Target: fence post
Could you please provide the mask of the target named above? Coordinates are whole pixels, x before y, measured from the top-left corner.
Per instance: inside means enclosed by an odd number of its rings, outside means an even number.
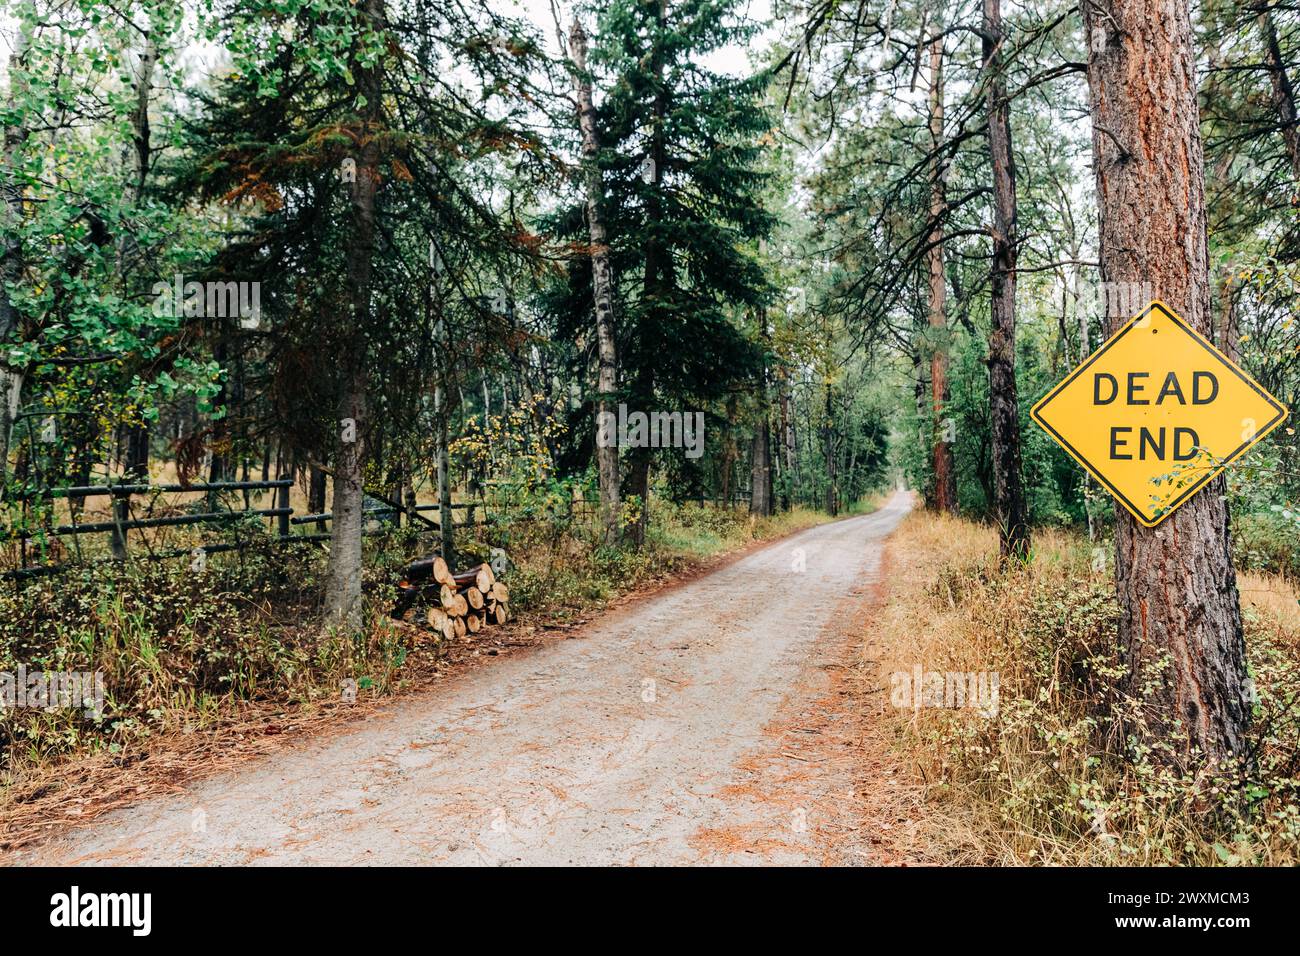
[[[129,506],[130,498],[130,493],[115,492],[112,497],[111,511],[114,523],[114,527],[110,534],[110,547],[113,558],[117,560],[126,560],[128,553],[126,521],[129,521],[130,510]]]
[[[286,485],[277,489],[276,502],[276,507],[280,509],[289,509],[291,485]],[[290,534],[290,512],[286,510],[278,516],[278,531],[280,538],[287,538]],[[280,473],[277,478],[282,481],[288,476],[284,473]]]

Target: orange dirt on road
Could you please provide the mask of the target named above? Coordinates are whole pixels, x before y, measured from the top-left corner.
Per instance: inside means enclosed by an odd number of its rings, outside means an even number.
[[[876,513],[807,529],[682,585],[591,622],[571,638],[463,674],[439,688],[392,703],[373,721],[195,783],[179,794],[145,801],[12,855],[13,864],[483,864],[799,864],[895,862],[878,853],[860,743],[866,703],[847,686],[881,580],[884,540],[910,508],[910,495],[898,493]]]

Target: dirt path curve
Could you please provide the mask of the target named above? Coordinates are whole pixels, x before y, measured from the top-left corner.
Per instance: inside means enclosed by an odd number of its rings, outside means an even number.
[[[633,864],[870,862],[857,815],[851,729],[861,710],[831,686],[863,634],[846,634],[846,620],[859,629],[880,571],[883,540],[911,506],[901,492],[874,514],[808,529],[680,587],[594,621],[570,640],[473,670],[436,691],[397,702],[377,720],[197,783],[178,796],[149,800],[15,855],[18,864]]]

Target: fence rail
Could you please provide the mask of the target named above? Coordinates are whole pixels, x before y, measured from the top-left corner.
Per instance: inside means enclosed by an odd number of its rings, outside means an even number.
[[[75,568],[124,561],[129,555],[128,532],[156,528],[233,523],[246,519],[274,519],[278,533],[269,544],[322,543],[332,536],[321,529],[333,516],[331,511],[297,515],[289,504],[289,492],[295,483],[290,477],[271,480],[152,484],[134,482],[23,490],[9,496],[11,501],[112,497],[112,520],[65,524],[42,528],[20,528],[0,531],[0,543],[18,541],[23,543],[44,537],[70,537],[95,534],[110,534],[111,557],[89,561],[31,565],[4,572],[0,579],[19,581],[41,576],[61,574]],[[264,491],[276,491],[276,506],[152,517],[132,518],[130,508],[132,497],[171,494]],[[424,525],[417,532],[441,531],[441,522],[422,517],[425,513],[442,511],[440,504],[419,504],[409,508],[380,494],[367,492],[368,497],[382,504],[362,509],[365,518],[393,519],[398,527],[404,514]],[[206,544],[201,549],[207,554],[244,550],[256,542],[237,541]],[[678,503],[695,502],[730,505],[748,505],[749,497],[743,494],[724,499],[715,497],[687,498]],[[484,502],[455,502],[450,507],[466,511],[465,523],[475,524],[475,509],[484,509],[483,522],[490,522]],[[156,560],[185,557],[199,550],[182,548],[148,552],[141,557]],[[583,496],[571,500],[575,507],[599,506],[599,499]],[[293,533],[294,526],[317,525],[316,533]],[[362,531],[365,536],[384,534],[384,529]]]
[[[111,557],[87,561],[25,566],[0,574],[0,579],[18,581],[36,577],[59,574],[78,568],[123,561],[129,556],[128,531],[205,524],[226,524],[248,519],[274,519],[278,534],[266,544],[320,543],[331,539],[329,532],[294,534],[291,526],[313,524],[319,527],[333,518],[331,511],[297,516],[289,503],[289,492],[295,482],[290,478],[258,481],[232,481],[179,484],[122,483],[25,490],[9,496],[14,501],[69,498],[112,497],[112,519],[82,523],[75,522],[48,527],[19,528],[0,531],[0,543],[18,541],[24,544],[34,539],[99,534],[110,534]],[[276,491],[275,506],[136,518],[129,516],[132,497],[164,494],[266,491]],[[423,513],[442,510],[439,504],[426,504],[407,509],[382,496],[367,492],[368,497],[383,502],[382,506],[364,508],[364,517],[391,517],[400,528],[402,515],[412,511],[422,526],[417,533],[440,530],[440,523],[423,517]],[[189,556],[200,550],[209,554],[243,550],[258,542],[238,541],[206,544],[199,547],[151,551],[141,556],[153,561]],[[467,523],[473,524],[476,503],[452,503],[452,509],[467,509]],[[366,537],[385,533],[386,529],[362,531]]]

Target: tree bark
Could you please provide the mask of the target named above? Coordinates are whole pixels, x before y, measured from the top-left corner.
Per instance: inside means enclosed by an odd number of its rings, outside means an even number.
[[[983,49],[987,88],[988,134],[994,197],[993,248],[991,283],[991,329],[988,358],[989,370],[993,484],[1002,558],[1026,558],[1029,548],[1028,518],[1021,468],[1020,424],[1016,372],[1016,319],[1015,308],[1018,226],[1015,167],[1002,55],[1003,32],[1000,0],[983,0]]]
[[[1220,350],[1234,363],[1240,363],[1240,334],[1236,303],[1236,273],[1229,267],[1223,270],[1220,287],[1218,341]]]
[[[764,408],[763,419],[756,429],[752,444],[751,455],[751,489],[750,512],[755,515],[765,517],[771,515],[771,479],[770,428]]]
[[[837,460],[832,395],[832,386],[828,380],[825,386],[825,463],[827,479],[825,502],[825,511],[832,516],[838,516]]]
[[[0,188],[3,192],[3,203],[0,207],[0,213],[3,217],[3,248],[0,252],[0,343],[6,343],[17,327],[19,317],[6,290],[7,284],[16,282],[22,273],[22,248],[19,233],[23,217],[22,187],[17,174],[21,152],[29,136],[28,128],[18,123],[4,127],[3,140],[3,168],[0,172]],[[12,368],[8,363],[8,348],[0,349],[0,496],[7,480],[11,433],[20,401],[24,375],[20,369]],[[30,27],[24,24],[19,27],[9,63],[10,105],[15,106],[26,89],[26,59],[31,40]],[[16,108],[13,115],[23,115]]]
[[[128,194],[130,203],[137,208],[143,200],[148,173],[151,148],[151,135],[149,117],[153,78],[158,58],[156,42],[151,34],[146,36],[137,71],[135,91],[135,106],[130,118],[132,130],[132,177]],[[139,480],[148,481],[150,430],[147,420],[141,420],[131,426],[128,436],[128,475]],[[119,271],[126,273],[128,253],[136,247],[135,239],[128,234],[123,237],[118,250]]]
[[[1300,135],[1294,89],[1286,69],[1271,9],[1266,5],[1258,15],[1257,20],[1263,36],[1265,60],[1268,67],[1273,105],[1275,109],[1290,163],[1293,178],[1300,181]]]
[[[587,38],[576,16],[569,36],[575,71],[575,89],[581,135],[586,198],[586,212],[590,239],[594,306],[598,348],[597,411],[596,427],[598,436],[614,415],[612,401],[617,389],[617,359],[611,266],[605,225],[602,213],[603,189],[598,161],[599,143],[590,76],[587,71]],[[620,537],[619,451],[616,443],[607,443],[605,448],[598,439],[596,450],[601,513],[605,544],[616,545]]]
[[[932,154],[930,175],[931,197],[930,205],[931,231],[927,256],[929,271],[929,327],[931,354],[931,435],[933,484],[930,505],[940,512],[954,512],[956,503],[956,485],[951,444],[946,439],[943,417],[948,397],[948,353],[942,219],[946,213],[946,164],[940,153],[943,140],[943,115],[942,39],[935,39],[930,47],[930,77],[929,120]]]
[[[657,21],[660,35],[655,37],[651,53],[656,90],[652,111],[650,141],[651,178],[647,206],[648,222],[657,226],[662,216],[660,195],[666,158],[665,127],[668,107],[662,34],[666,28],[669,0],[658,0]],[[665,248],[658,237],[658,229],[653,227],[645,245],[644,300],[652,304],[641,322],[660,325],[657,313],[666,298],[665,293],[674,283],[670,249]],[[644,546],[649,516],[649,489],[652,454],[649,448],[638,448],[631,451],[627,492],[640,498],[640,508],[637,519],[629,529],[633,545],[637,548]],[[654,371],[650,358],[643,347],[633,392],[642,405],[641,411],[649,413],[654,403]]]
[[[1150,283],[1154,293],[1202,334],[1210,333],[1206,206],[1192,28],[1187,3],[1144,0],[1092,0],[1083,7],[1092,118],[1094,167],[1099,199],[1102,278],[1111,283]],[[1179,767],[1194,764],[1200,755],[1214,762],[1246,755],[1251,706],[1236,578],[1232,563],[1223,478],[1218,478],[1153,530],[1143,527],[1125,511],[1116,507],[1116,576],[1120,609],[1119,642],[1128,670],[1128,692],[1143,699],[1145,717],[1131,730],[1153,744],[1156,759]],[[1111,333],[1128,317],[1113,313],[1107,320]]]
[[[149,108],[151,100],[153,76],[158,58],[157,46],[153,35],[149,33],[146,37],[137,73],[136,94],[136,105],[131,115],[134,177],[131,186],[131,203],[136,206],[142,200],[147,179],[151,149],[150,137]]]
[[[440,383],[435,390],[436,443],[435,452],[437,468],[437,485],[439,501],[439,537],[442,556],[449,566],[454,567],[456,560],[454,538],[454,511],[452,507],[452,485],[450,471],[449,442],[449,410],[446,398],[446,390]]]
[[[782,367],[779,379],[780,439],[780,457],[782,481],[781,507],[783,511],[789,511],[791,507],[791,498],[795,491],[794,444],[794,425],[791,413],[791,390],[788,369]]]
[[[753,515],[765,517],[773,514],[773,478],[770,415],[770,386],[767,361],[767,356],[771,354],[771,339],[766,308],[761,308],[756,311],[760,338],[763,345],[764,356],[758,376],[758,418],[751,446],[750,511]]]
[[[327,478],[324,470],[313,465],[309,467],[308,490],[308,512],[312,514],[323,514],[326,508],[327,492]],[[325,523],[322,519],[315,524],[318,532],[324,531]]]
[[[357,62],[354,71],[357,91],[366,98],[362,113],[363,127],[355,180],[351,185],[351,237],[345,272],[351,309],[350,341],[339,359],[344,370],[338,413],[340,421],[332,512],[332,531],[325,606],[327,620],[353,630],[362,624],[361,588],[365,445],[367,436],[368,384],[365,329],[369,324],[372,272],[376,240],[375,204],[379,180],[380,147],[377,135],[381,124],[383,56],[368,64]],[[383,29],[385,19],[384,0],[364,0],[364,15],[373,29]]]

